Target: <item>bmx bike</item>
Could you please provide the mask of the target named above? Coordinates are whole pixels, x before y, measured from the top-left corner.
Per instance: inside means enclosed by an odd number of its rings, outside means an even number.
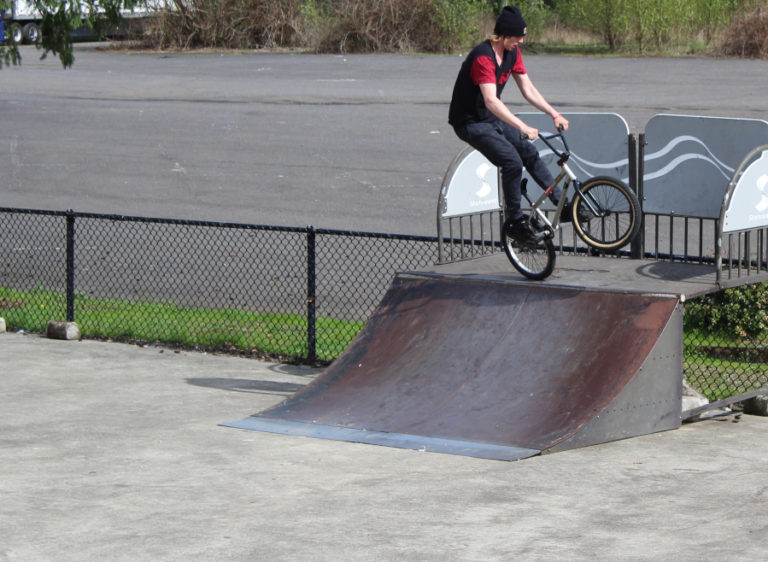
[[[506,255],[514,267],[525,277],[535,280],[545,279],[554,271],[556,255],[553,239],[563,222],[572,222],[576,233],[587,245],[596,250],[608,252],[617,250],[631,242],[640,229],[641,213],[639,200],[626,184],[615,178],[600,176],[581,182],[567,164],[571,154],[562,129],[553,134],[543,134],[538,137],[553,151],[561,170],[553,183],[535,202],[528,198],[525,179],[521,186],[521,192],[531,207],[526,216],[535,237],[531,242],[520,242],[508,235],[510,223],[508,217],[502,228],[502,242]],[[553,220],[549,220],[541,208],[554,186],[563,181],[562,193]],[[575,191],[572,202],[566,210],[567,216],[563,216],[571,185]],[[564,149],[558,150],[552,143],[552,139],[559,139]]]

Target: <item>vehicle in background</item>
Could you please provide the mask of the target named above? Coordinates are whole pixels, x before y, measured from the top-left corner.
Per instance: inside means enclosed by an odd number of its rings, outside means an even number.
[[[34,44],[40,41],[41,33],[42,14],[38,11],[33,3],[27,0],[11,0],[10,9],[0,14],[0,18],[3,22],[8,39],[16,44]],[[150,10],[146,7],[138,7],[131,11],[126,10],[121,14],[123,19],[130,24],[127,28],[136,28],[135,22],[150,15]],[[92,35],[92,31],[86,26],[82,26],[72,32],[73,37],[80,38]],[[119,34],[122,30],[113,30]]]

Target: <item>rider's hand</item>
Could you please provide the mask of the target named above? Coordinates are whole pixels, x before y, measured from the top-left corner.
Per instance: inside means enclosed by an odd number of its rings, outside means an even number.
[[[556,129],[559,130],[567,131],[569,126],[569,121],[562,116],[563,115],[557,114],[553,117],[554,124]]]
[[[538,138],[539,134],[539,130],[531,127],[525,126],[521,129],[521,133],[527,140],[534,141]]]

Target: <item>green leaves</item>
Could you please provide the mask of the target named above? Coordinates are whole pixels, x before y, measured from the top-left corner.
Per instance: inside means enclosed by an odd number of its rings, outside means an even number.
[[[683,44],[700,33],[708,42],[716,30],[730,21],[733,16],[751,5],[754,0],[557,0],[556,8],[562,21],[571,26],[593,33],[599,34],[613,52],[629,45],[642,53],[648,49],[659,49],[670,42]]]
[[[685,317],[686,327],[703,329],[725,334],[735,337],[752,337],[768,331],[768,285],[762,283],[731,289],[708,296],[693,299],[686,304],[686,313]]]

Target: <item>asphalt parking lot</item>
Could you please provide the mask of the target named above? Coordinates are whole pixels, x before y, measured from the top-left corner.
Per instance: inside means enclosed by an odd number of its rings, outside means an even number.
[[[359,55],[348,56],[283,53],[193,53],[119,52],[99,50],[91,44],[77,44],[74,67],[65,71],[53,56],[41,61],[33,47],[23,47],[23,66],[1,70],[0,93],[3,139],[0,148],[2,206],[274,225],[341,229],[434,236],[438,196],[445,171],[463,145],[447,124],[448,103],[462,56]],[[562,112],[614,112],[623,116],[632,132],[641,133],[651,116],[662,113],[766,119],[768,111],[764,77],[768,75],[768,61],[684,58],[637,58],[559,57],[525,54],[527,69],[538,88]],[[513,87],[504,91],[504,99],[514,111],[531,111]]]

